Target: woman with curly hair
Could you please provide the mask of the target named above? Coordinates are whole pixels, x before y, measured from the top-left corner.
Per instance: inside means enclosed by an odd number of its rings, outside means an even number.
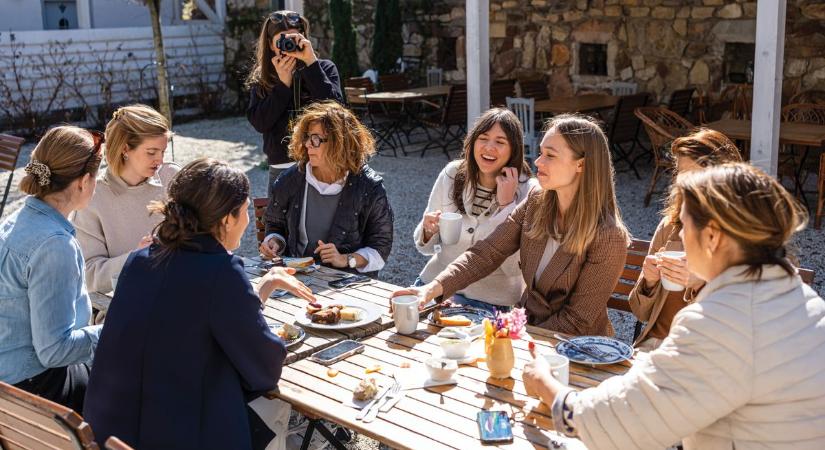
[[[259,249],[265,257],[272,258],[279,254],[295,257],[311,256],[328,266],[375,276],[384,266],[389,256],[393,238],[393,215],[381,177],[367,165],[368,158],[375,153],[375,143],[369,130],[348,109],[333,101],[325,101],[308,107],[295,126],[290,144],[290,155],[298,163],[281,174],[274,184],[265,215],[267,235]]]

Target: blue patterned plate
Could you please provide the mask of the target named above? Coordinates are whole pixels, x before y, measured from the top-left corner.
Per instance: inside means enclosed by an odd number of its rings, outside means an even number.
[[[296,329],[298,333],[296,336],[289,337],[285,339],[282,337],[283,340],[287,349],[292,349],[299,345],[306,337],[306,333],[303,328],[295,325],[291,325]],[[273,321],[267,321],[268,324],[272,332],[277,336],[281,337],[279,334],[279,329],[283,327],[281,323]]]
[[[629,358],[633,355],[633,351],[632,347],[621,341],[612,338],[600,336],[582,336],[578,337],[567,338],[572,342],[590,352],[596,354],[604,354],[604,358],[596,358],[580,351],[568,343],[564,342],[559,342],[556,346],[557,353],[566,357],[570,360],[577,363],[594,365],[599,364],[610,364],[617,363]]]

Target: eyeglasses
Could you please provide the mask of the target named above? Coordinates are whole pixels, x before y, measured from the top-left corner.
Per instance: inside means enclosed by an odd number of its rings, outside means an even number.
[[[276,23],[282,23],[286,24],[288,28],[298,28],[303,29],[303,23],[300,15],[296,12],[289,12],[285,13],[279,12],[273,12],[269,17],[270,20]]]
[[[323,138],[319,135],[314,133],[312,134],[308,134],[304,133],[303,140],[304,143],[309,142],[313,148],[320,148],[321,144],[329,141],[329,138]]]
[[[93,158],[99,154],[102,145],[105,141],[105,137],[104,133],[94,130],[85,130],[90,133],[93,139],[93,146],[89,155],[85,161],[82,167],[81,171],[78,175],[78,177],[85,175],[87,172],[87,167]]]

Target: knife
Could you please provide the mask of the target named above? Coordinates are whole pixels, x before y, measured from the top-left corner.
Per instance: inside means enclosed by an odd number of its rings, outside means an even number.
[[[594,351],[588,349],[583,346],[569,340],[558,334],[554,334],[555,338],[563,342],[567,343],[580,352],[597,359],[599,362],[607,360],[604,354],[598,354]]]
[[[377,404],[381,400],[387,395],[390,389],[389,387],[385,387],[380,391],[378,395],[363,408],[356,416],[356,420],[363,420],[365,416],[369,413],[369,410]]]
[[[400,390],[396,396],[390,399],[386,402],[379,408],[379,412],[387,412],[392,409],[399,400],[406,395],[404,390]]]

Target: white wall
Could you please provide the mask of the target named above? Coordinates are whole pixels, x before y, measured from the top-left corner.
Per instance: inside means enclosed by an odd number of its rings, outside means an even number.
[[[138,2],[127,0],[87,0],[91,6],[91,23],[93,28],[108,28],[150,26],[148,9]],[[0,32],[32,30],[43,30],[42,0],[0,0]],[[161,4],[161,24],[166,25],[174,25],[174,10],[179,1],[173,0],[163,0]],[[77,4],[78,8],[83,7],[82,2],[78,0]]]
[[[38,30],[43,28],[42,2],[39,0],[0,0],[0,33],[5,33],[11,30]]]

